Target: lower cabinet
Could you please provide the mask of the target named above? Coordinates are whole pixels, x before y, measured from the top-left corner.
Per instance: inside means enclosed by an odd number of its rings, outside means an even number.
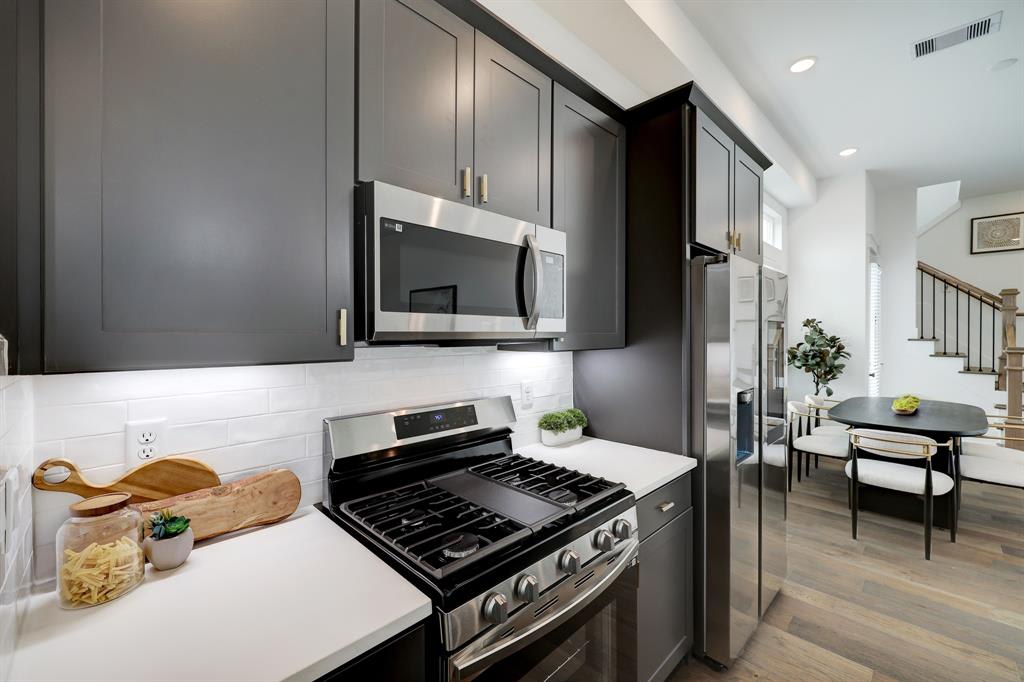
[[[640,534],[643,539],[639,550],[640,578],[638,597],[638,679],[642,682],[665,680],[690,651],[693,641],[693,510],[689,503],[690,476],[687,474],[638,501],[638,508],[667,505],[672,513],[674,505],[687,505],[683,511],[672,516],[657,529],[644,528],[644,517],[640,518]],[[685,500],[679,495],[685,484]]]
[[[411,628],[337,669],[319,678],[316,682],[352,682],[370,680],[401,680],[405,682],[425,682],[427,678],[428,657],[427,644],[427,626],[425,621]]]

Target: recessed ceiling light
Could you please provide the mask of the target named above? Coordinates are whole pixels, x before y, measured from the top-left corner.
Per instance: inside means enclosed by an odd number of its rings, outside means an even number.
[[[858,148],[850,147],[851,148],[846,148],[838,152],[839,156],[844,157],[848,157],[853,155],[858,152]]]
[[[999,71],[1010,67],[1017,63],[1018,59],[1016,58],[1008,58],[999,61],[994,64],[990,67],[990,71]]]
[[[813,67],[816,62],[816,58],[812,56],[808,56],[797,60],[788,69],[793,73],[802,73],[807,71]]]

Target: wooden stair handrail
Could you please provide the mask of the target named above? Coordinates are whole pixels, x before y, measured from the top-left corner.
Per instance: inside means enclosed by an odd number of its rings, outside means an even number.
[[[917,265],[918,269],[960,290],[971,294],[998,309],[1002,304],[1002,298],[998,295],[987,291],[927,264],[919,260]]]

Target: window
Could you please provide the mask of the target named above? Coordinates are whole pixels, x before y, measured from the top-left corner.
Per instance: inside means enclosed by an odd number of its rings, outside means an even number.
[[[782,239],[783,223],[781,215],[767,204],[763,204],[763,242],[779,250],[782,250]]]
[[[881,339],[880,334],[881,312],[881,269],[877,261],[872,260],[869,264],[869,269],[868,273],[869,299],[868,377],[868,396],[878,396],[880,389],[880,376],[882,367],[881,356]]]

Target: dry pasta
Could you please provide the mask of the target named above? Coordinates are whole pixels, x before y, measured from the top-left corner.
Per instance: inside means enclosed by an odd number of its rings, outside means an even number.
[[[129,537],[121,537],[118,541],[102,544],[94,542],[79,552],[66,548],[60,574],[61,599],[71,604],[94,605],[109,601],[127,592],[141,580],[144,570],[144,559],[141,547]]]

